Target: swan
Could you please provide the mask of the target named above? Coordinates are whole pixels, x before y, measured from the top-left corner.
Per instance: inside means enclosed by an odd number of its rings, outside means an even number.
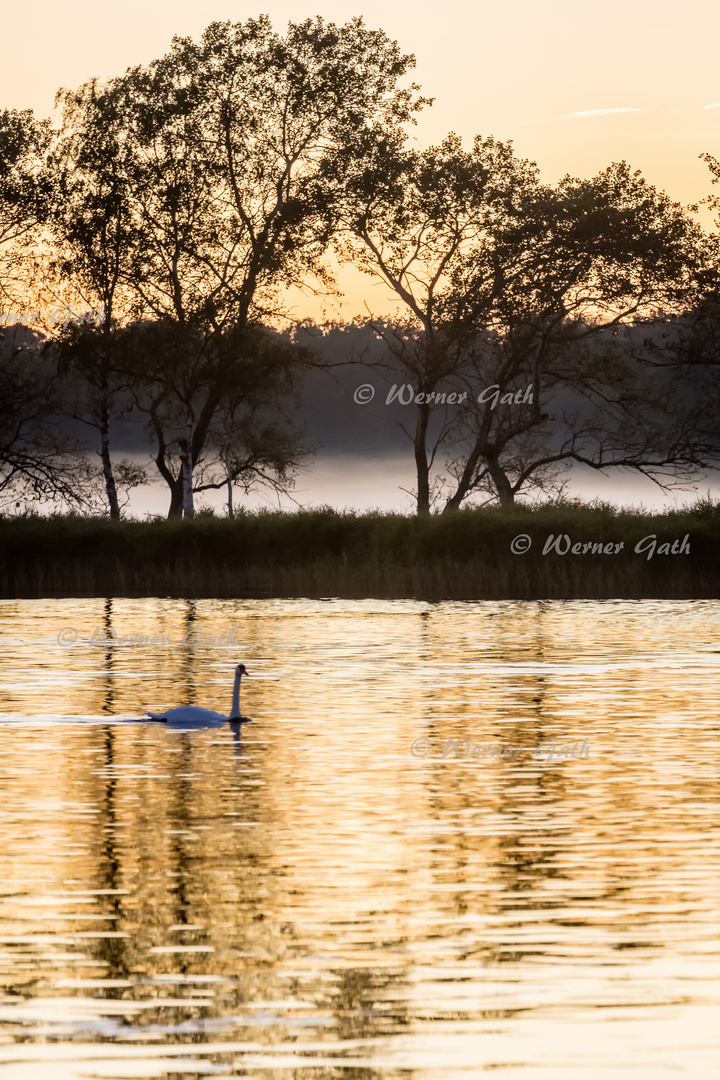
[[[249,722],[249,718],[245,718],[241,716],[239,703],[240,687],[242,676],[248,674],[244,664],[236,665],[230,716],[226,716],[218,712],[200,707],[194,706],[184,706],[157,712],[146,711],[149,718],[156,721],[216,723],[225,721],[238,722]]]

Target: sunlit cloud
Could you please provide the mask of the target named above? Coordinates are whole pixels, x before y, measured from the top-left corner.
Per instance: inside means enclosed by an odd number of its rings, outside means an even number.
[[[671,111],[676,114],[684,114],[712,110],[720,108],[720,103],[715,103],[704,106],[685,109],[675,109]]]
[[[641,112],[643,110],[636,108],[613,108],[597,109],[581,111],[570,114],[564,114],[563,118],[577,118],[611,114],[618,113]]]

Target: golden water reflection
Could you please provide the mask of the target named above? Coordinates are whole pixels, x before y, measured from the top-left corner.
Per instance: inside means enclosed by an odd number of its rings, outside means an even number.
[[[152,600],[5,601],[0,604],[0,1056],[4,1079],[188,1075],[374,1078],[465,1078],[490,1068],[530,1078],[620,1075],[655,1078],[668,1069],[706,1078],[717,1058],[720,852],[718,814],[720,602],[650,602],[443,603],[363,601],[182,601]],[[241,706],[254,723],[186,731],[138,721],[145,706],[194,704],[229,712],[233,666],[247,663]],[[524,747],[517,758],[442,758],[449,739]],[[536,760],[529,749],[553,737],[559,745],[589,739],[589,759]],[[165,644],[110,644],[112,633],[165,638]],[[430,740],[427,757],[412,757],[409,747],[421,736]],[[59,633],[75,629],[75,645],[58,644]]]

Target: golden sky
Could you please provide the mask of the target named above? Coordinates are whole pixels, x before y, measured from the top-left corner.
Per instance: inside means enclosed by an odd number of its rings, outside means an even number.
[[[717,55],[720,7],[716,0],[610,0],[593,6],[572,0],[507,0],[501,5],[450,0],[440,5],[379,2],[375,0],[237,3],[210,0],[202,5],[181,0],[134,0],[101,7],[89,0],[27,0],[6,10],[3,16],[3,63],[0,72],[0,107],[29,108],[49,116],[58,86],[73,87],[93,76],[106,78],[162,55],[174,34],[198,37],[212,19],[240,21],[267,11],[276,28],[318,14],[339,24],[360,13],[369,27],[381,27],[417,58],[415,78],[437,101],[420,119],[414,135],[422,147],[437,142],[451,129],[469,142],[475,133],[513,140],[518,154],[538,161],[544,180],[553,181],[566,173],[588,177],[615,160],[625,159],[671,196],[686,203],[700,200],[710,191],[710,176],[698,155],[706,151],[720,156],[720,78]],[[346,319],[362,309],[365,299],[375,313],[390,310],[386,289],[359,275],[344,278],[348,302],[341,312]]]

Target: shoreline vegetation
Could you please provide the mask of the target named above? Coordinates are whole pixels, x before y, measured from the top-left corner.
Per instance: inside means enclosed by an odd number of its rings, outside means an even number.
[[[233,520],[201,515],[192,520],[115,521],[75,516],[0,517],[0,595],[3,599],[167,596],[181,598],[412,598],[434,600],[563,599],[707,599],[720,597],[720,503],[707,498],[680,509],[659,512],[569,501],[533,507],[467,509],[451,515],[415,516],[375,512],[362,514],[325,508],[295,512],[242,512]],[[528,551],[514,554],[510,546],[519,535],[532,540]]]

